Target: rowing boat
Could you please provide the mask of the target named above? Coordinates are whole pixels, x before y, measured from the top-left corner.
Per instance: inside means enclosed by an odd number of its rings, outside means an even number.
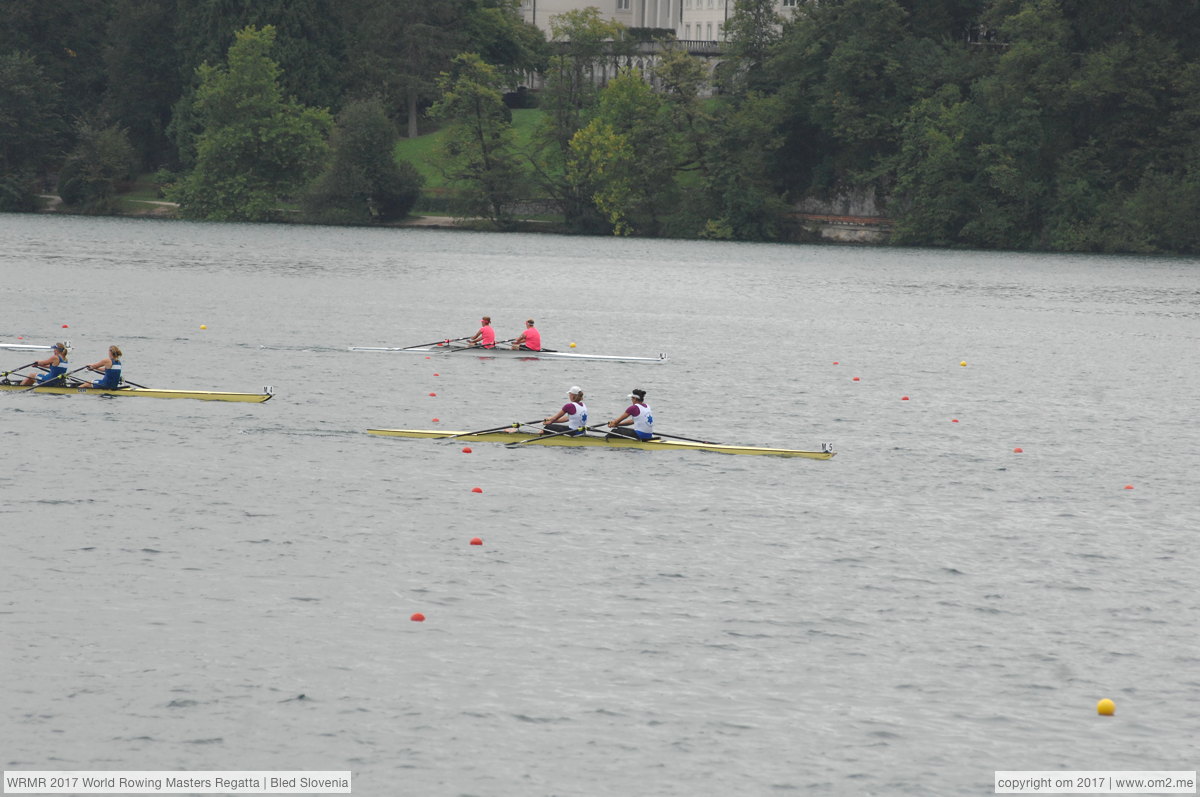
[[[53,346],[47,345],[42,345],[19,343],[0,343],[0,350],[30,351],[43,350],[51,350]],[[68,340],[65,345],[70,349],[71,345]]]
[[[26,391],[34,393],[63,395],[88,394],[103,396],[161,398],[170,399],[191,399],[233,402],[252,402],[259,403],[267,401],[274,395],[269,389],[261,393],[248,393],[205,391],[194,391],[124,387],[116,389],[108,389],[73,387],[56,387],[24,386],[17,383],[0,383],[0,390],[9,391]]]
[[[642,441],[623,436],[586,435],[582,436],[557,435],[549,436],[529,445],[620,448],[648,450],[703,451],[729,454],[792,457],[827,460],[836,455],[829,444],[824,451],[811,451],[751,446],[729,445],[657,438],[647,441]],[[393,429],[368,429],[366,433],[381,436],[442,439],[454,437],[455,441],[515,443],[540,438],[542,435],[511,431],[503,431],[471,434],[449,431]]]
[[[449,355],[453,352],[463,352],[470,351],[472,356],[488,358],[504,358],[549,360],[600,361],[655,363],[667,361],[667,355],[661,353],[655,357],[588,354],[553,350],[531,351],[497,347],[490,349],[479,347],[447,346],[442,345],[404,348],[380,347],[349,347],[350,351]]]

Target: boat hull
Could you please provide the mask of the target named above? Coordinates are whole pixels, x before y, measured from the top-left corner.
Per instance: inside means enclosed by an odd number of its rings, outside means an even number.
[[[661,363],[668,359],[665,354],[660,354],[656,357],[606,355],[553,351],[549,350],[540,352],[505,348],[459,347],[433,346],[409,348],[372,347],[349,347],[349,351],[448,355],[457,352],[470,352],[469,356],[505,359],[522,359],[592,361],[634,362],[641,363]]]
[[[485,442],[514,443],[538,438],[538,442],[530,442],[527,446],[595,447],[650,450],[691,451],[706,451],[715,453],[791,457],[826,460],[836,455],[834,451],[806,451],[789,449],[704,443],[677,440],[657,439],[649,441],[636,440],[623,436],[606,436],[600,435],[576,436],[562,435],[544,438],[540,435],[513,431],[505,431],[476,434],[448,431],[393,429],[368,429],[367,433],[372,435],[415,438],[443,439],[453,437],[456,442]]]
[[[67,387],[32,387],[16,384],[0,384],[0,391],[26,391],[31,393],[65,395],[86,394],[102,396],[159,398],[168,399],[190,399],[216,401],[262,403],[272,398],[273,393],[244,393],[205,391],[194,391],[135,388],[106,389]]]

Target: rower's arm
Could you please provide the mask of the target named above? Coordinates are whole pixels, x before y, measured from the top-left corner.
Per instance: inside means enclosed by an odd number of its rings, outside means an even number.
[[[614,427],[622,425],[626,420],[632,417],[627,413],[623,413],[618,418],[608,423],[608,427]],[[632,422],[630,419],[630,423]]]

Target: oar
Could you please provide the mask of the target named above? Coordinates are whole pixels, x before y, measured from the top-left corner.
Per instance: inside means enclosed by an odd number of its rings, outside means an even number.
[[[476,344],[458,349],[453,349],[451,353],[462,351],[481,349],[489,350],[489,351],[502,345],[502,344],[514,342],[515,338],[503,341],[496,341],[490,349],[485,347],[480,344]]]
[[[453,339],[442,339],[423,344],[419,344],[403,348],[410,349],[421,348],[459,341],[467,339],[467,336]]]
[[[37,360],[28,364],[19,367],[10,371],[5,371],[0,373],[0,377],[6,377],[15,372],[23,370],[26,368],[37,365]]]
[[[716,442],[696,439],[674,435],[666,434],[658,432],[653,432],[655,436],[681,440],[710,445],[724,445]]]
[[[451,439],[459,437],[502,431],[509,428],[518,428],[521,426],[526,426],[538,423],[542,419],[535,419],[534,421],[522,423],[523,422],[513,422],[505,426],[482,430],[455,434],[442,439]]]
[[[565,431],[542,435],[513,443],[505,444],[510,448],[519,445],[530,443],[543,441],[558,436],[570,434],[581,431],[585,432],[597,429],[607,425],[607,422],[592,426],[584,427],[581,429],[569,429]]]
[[[53,387],[55,382],[62,382],[63,384],[57,386],[66,387],[66,379],[73,374],[88,368],[88,366],[84,366],[74,370],[60,375],[44,382],[40,384],[35,384],[25,390],[18,392],[28,392],[36,389],[40,387]]]

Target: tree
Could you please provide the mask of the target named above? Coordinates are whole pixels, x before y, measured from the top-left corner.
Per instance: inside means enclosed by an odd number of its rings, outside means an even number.
[[[725,69],[725,88],[732,91],[761,89],[766,78],[762,73],[770,54],[779,41],[784,18],[776,9],[776,0],[738,0],[724,28],[730,64],[734,69]]]
[[[571,139],[572,157],[568,164],[568,178],[590,191],[592,200],[618,235],[659,233],[662,212],[674,204],[672,195],[676,193],[675,175],[681,159],[681,141],[672,126],[664,97],[653,90],[637,69],[621,71],[603,90],[596,116]]]
[[[34,0],[11,0],[0,4],[0,53],[16,50],[28,53],[39,65],[48,80],[57,85],[67,107],[76,115],[90,114],[98,107],[104,90],[106,76],[101,57],[101,47],[112,5],[111,0],[56,0],[49,2]]]
[[[631,52],[631,45],[626,39],[627,29],[619,23],[603,20],[596,8],[580,11],[570,11],[552,18],[551,29],[556,54],[549,59],[539,105],[546,113],[534,134],[533,151],[529,158],[542,190],[558,203],[568,227],[580,231],[596,232],[607,228],[607,223],[596,212],[592,199],[593,189],[580,169],[575,167],[568,177],[568,164],[577,158],[571,148],[571,140],[589,120],[598,102],[599,92],[596,72]]]
[[[126,129],[138,156],[141,169],[150,170],[177,162],[177,153],[167,134],[173,105],[183,92],[183,76],[173,36],[176,22],[174,3],[165,3],[160,0],[117,0],[109,23],[102,52],[107,80],[102,106],[105,113]]]
[[[198,69],[200,84],[195,103],[203,131],[198,139],[196,167],[170,191],[186,216],[216,220],[266,220],[274,217],[279,203],[310,181],[323,166],[328,150],[325,138],[333,122],[327,111],[305,107],[293,100],[284,100],[279,83],[279,68],[268,54],[274,41],[274,29],[270,25],[260,30],[250,26],[238,33],[229,51],[227,65],[214,67],[204,64]]]
[[[476,54],[463,54],[454,59],[451,72],[444,74],[439,82],[443,97],[432,107],[433,115],[449,123],[439,156],[441,167],[447,179],[459,186],[461,192],[459,213],[461,217],[481,216],[489,219],[496,227],[512,227],[514,203],[524,198],[523,189],[525,178],[514,143],[510,110],[503,104],[502,91],[503,83],[496,69],[485,63]]]
[[[53,83],[30,55],[18,51],[0,55],[0,211],[28,211],[36,209],[35,178],[61,149],[65,134],[60,115],[61,101],[57,85]]]
[[[409,162],[397,163],[392,155],[398,135],[380,100],[374,99],[350,103],[340,112],[331,142],[333,152],[331,163],[302,199],[302,209],[309,220],[319,223],[365,224],[374,221],[389,221],[405,217],[416,203],[424,180]]]
[[[112,208],[112,201],[119,185],[132,178],[137,159],[126,131],[115,125],[103,125],[85,120],[78,123],[75,147],[65,160],[59,172],[58,193],[65,204],[93,212],[109,212]]]

